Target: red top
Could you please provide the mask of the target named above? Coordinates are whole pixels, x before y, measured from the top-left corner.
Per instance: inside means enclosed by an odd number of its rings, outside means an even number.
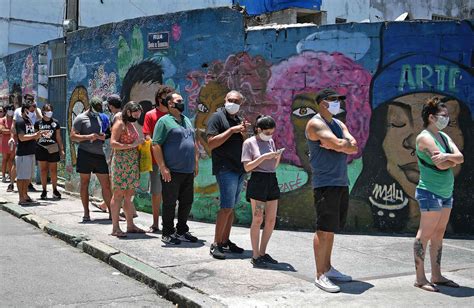
[[[14,151],[11,151],[9,146],[8,145],[8,141],[10,138],[10,133],[1,133],[0,131],[1,135],[1,143],[0,150],[1,148],[1,153],[11,153]],[[6,116],[2,118],[0,118],[0,126],[3,126],[4,128],[11,129],[13,118],[9,118]]]
[[[159,119],[163,116],[167,114],[166,112],[161,112],[158,108],[154,108],[146,113],[145,115],[143,129],[143,134],[146,135],[150,135],[151,138],[153,138],[153,134],[155,126]],[[157,163],[152,153],[152,163],[156,165]]]

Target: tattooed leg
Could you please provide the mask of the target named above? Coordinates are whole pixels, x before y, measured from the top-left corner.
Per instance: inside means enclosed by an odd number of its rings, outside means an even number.
[[[424,265],[425,249],[424,251],[423,245],[420,239],[415,239],[414,248],[414,252],[415,268],[418,269],[419,267]]]
[[[253,258],[258,258],[259,256],[260,233],[260,229],[263,221],[265,207],[265,203],[257,200],[251,199],[252,210],[253,212],[252,222],[250,230],[250,234],[252,246],[253,254]]]

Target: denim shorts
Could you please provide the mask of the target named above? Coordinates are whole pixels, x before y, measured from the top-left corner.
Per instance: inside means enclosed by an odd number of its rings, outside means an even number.
[[[240,199],[240,195],[243,185],[245,173],[242,173],[229,170],[221,171],[216,174],[216,179],[219,187],[220,195],[220,208],[233,208],[238,203]]]
[[[421,212],[428,211],[441,211],[442,208],[451,209],[453,204],[453,197],[444,198],[431,192],[427,190],[417,188],[416,190],[415,197],[418,202]]]

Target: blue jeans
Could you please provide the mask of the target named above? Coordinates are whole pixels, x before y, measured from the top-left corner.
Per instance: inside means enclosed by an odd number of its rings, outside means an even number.
[[[224,170],[226,171],[221,171],[216,175],[216,179],[219,187],[220,195],[220,208],[233,208],[237,204],[240,199],[240,195],[243,185],[245,173],[235,172],[236,171]]]
[[[446,208],[451,209],[453,204],[453,197],[444,198],[431,192],[427,190],[417,188],[416,190],[415,197],[419,204],[420,210],[421,212],[428,211],[441,211],[442,208]]]

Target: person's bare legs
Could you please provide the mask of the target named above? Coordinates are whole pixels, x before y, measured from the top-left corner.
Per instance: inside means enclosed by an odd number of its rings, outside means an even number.
[[[153,222],[152,226],[149,228],[154,229],[159,229],[159,222],[160,208],[162,196],[161,193],[159,194],[152,194],[151,201],[152,199],[152,206]]]
[[[334,233],[330,232],[329,232],[326,237],[327,243],[326,255],[324,259],[328,261],[327,262],[325,266],[326,267],[330,270],[332,266],[331,259],[332,261],[332,255],[334,239]]]
[[[234,209],[232,207],[229,212],[227,218],[225,226],[223,230],[222,239],[222,243],[225,243],[229,241],[231,230],[233,223],[235,215],[234,213]]]
[[[6,174],[6,173],[8,166],[8,158],[7,153],[2,153],[2,175],[5,180]]]
[[[57,172],[57,163],[53,162],[52,162],[48,164],[49,168],[49,172],[53,189],[54,190],[52,191],[57,190],[57,179],[58,181]]]
[[[278,200],[274,200],[270,201],[267,201],[265,207],[265,223],[262,234],[261,239],[259,250],[260,257],[266,255],[266,249],[271,236],[274,229],[275,224],[278,205]]]
[[[13,187],[16,179],[16,166],[13,162],[10,173],[10,183]]]
[[[17,180],[17,184],[19,196],[19,202],[25,202],[28,198],[27,192],[29,180]]]
[[[220,209],[217,214],[216,220],[215,231],[214,244],[218,244],[219,245],[223,244],[225,240],[224,237],[226,232],[227,226],[231,213],[233,213],[233,209],[229,208],[220,208]],[[230,227],[229,229],[229,234],[230,232]]]
[[[447,225],[450,217],[451,209],[447,208],[443,208],[441,211],[441,215],[439,220],[436,226],[433,234],[430,240],[430,250],[431,272],[431,280],[433,283],[440,282],[444,282],[449,280],[441,275],[441,266],[442,248],[443,240]]]
[[[41,177],[42,190],[45,191],[47,190],[47,182],[49,167],[49,163],[46,161],[38,161],[40,169],[40,179]]]
[[[419,285],[425,285],[429,283],[427,279],[425,274],[424,263],[427,245],[428,241],[430,240],[433,235],[435,231],[441,216],[441,211],[428,211],[426,212],[421,212],[420,225],[415,239],[414,246],[414,257],[416,272],[416,283]]]
[[[328,251],[331,246],[331,240],[334,236],[334,232],[328,232],[319,230],[315,232],[313,243],[313,248],[315,257],[316,269],[316,274],[318,279],[322,275],[329,271],[330,267],[330,260],[327,259],[332,255]]]
[[[144,233],[145,231],[139,228],[135,225],[133,220],[134,214],[134,206],[132,202],[132,198],[136,190],[132,189],[128,189],[130,190],[125,190],[123,205],[123,206],[125,213],[127,224],[127,232],[130,233]]]
[[[109,174],[96,174],[97,177],[101,186],[102,193],[103,199],[107,206],[109,213],[111,212],[110,205],[110,203],[112,196]],[[111,218],[110,216],[109,214],[109,218]]]
[[[81,199],[84,211],[84,217],[88,218],[90,217],[89,208],[89,191],[88,191],[90,180],[91,174],[80,173],[80,191]]]
[[[250,233],[253,255],[251,256],[255,259],[260,257],[259,251],[260,233],[261,224],[263,223],[264,213],[265,207],[265,203],[257,200],[251,199],[252,213],[252,221],[250,229]]]
[[[111,235],[120,237],[124,237],[126,235],[121,229],[119,224],[120,218],[119,213],[120,215],[120,208],[125,194],[123,190],[114,190],[113,197],[112,195],[111,202],[111,210],[110,212],[112,220],[112,231]]]

